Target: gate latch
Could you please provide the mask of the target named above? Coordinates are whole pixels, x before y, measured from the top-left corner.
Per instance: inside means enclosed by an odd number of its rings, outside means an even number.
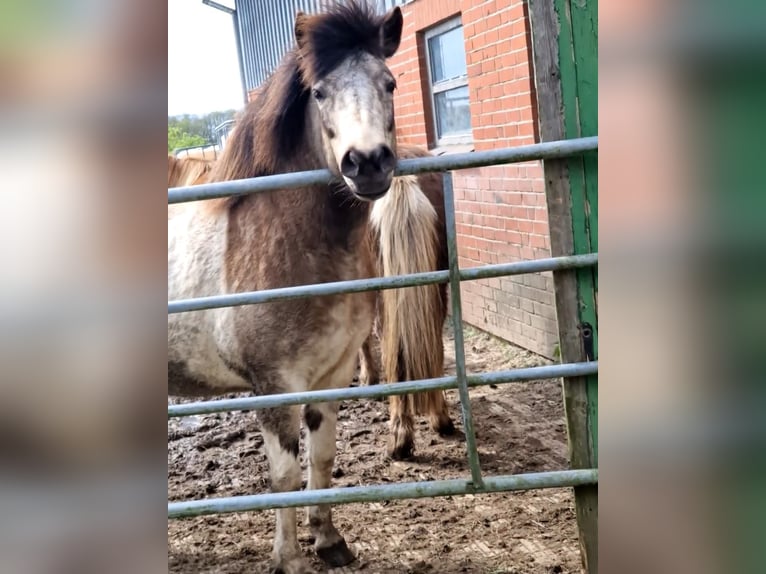
[[[591,324],[586,322],[586,323],[581,324],[580,329],[586,361],[592,361],[595,359],[594,346],[593,329]]]

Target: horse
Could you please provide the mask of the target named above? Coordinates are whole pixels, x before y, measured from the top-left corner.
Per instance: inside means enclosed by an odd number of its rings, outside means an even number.
[[[385,291],[381,294],[375,321],[376,328],[365,341],[359,353],[360,384],[373,385],[379,383],[380,375],[373,352],[373,337],[377,334],[381,344],[385,379],[389,382],[441,377],[444,360],[442,330],[447,313],[447,284],[441,284]],[[370,224],[373,235],[371,245],[378,277],[439,270],[448,268],[442,182],[438,175],[428,173],[417,176],[395,177],[388,193],[376,203],[371,212]],[[417,395],[389,396],[390,433],[387,455],[396,460],[411,458],[414,448],[414,415],[424,415],[428,417],[431,428],[441,436],[450,436],[456,432],[442,391],[428,391]],[[169,156],[169,187],[206,183],[215,160]],[[398,144],[399,158],[429,157],[430,153],[418,147]],[[386,232],[381,234],[380,225],[387,226]],[[386,244],[388,239],[395,242]]]
[[[312,169],[328,169],[335,175],[334,183],[190,203],[168,218],[168,298],[177,299],[374,277],[375,271],[368,227],[372,205],[390,189],[397,160],[393,98],[397,82],[384,62],[398,51],[404,18],[397,6],[381,17],[367,3],[352,0],[316,15],[296,14],[294,29],[295,42],[244,113],[212,171],[210,181],[225,181]],[[362,292],[168,315],[168,393],[192,397],[252,390],[257,395],[335,388],[350,384],[359,350],[373,328],[375,293]],[[268,408],[258,412],[274,492],[297,491],[301,485],[299,454],[301,415],[307,429],[308,489],[329,488],[336,449],[337,402],[305,405]],[[309,506],[307,516],[317,555],[331,567],[340,567],[356,559],[332,521],[331,506]],[[277,509],[273,553],[274,570],[287,574],[312,573],[298,545],[295,507]]]
[[[168,187],[177,187],[195,185],[203,183],[207,181],[213,166],[213,161],[209,159],[190,157],[176,157],[172,155],[168,155]]]
[[[448,260],[442,179],[437,173],[395,177],[389,193],[373,206],[370,221],[373,238],[371,244],[376,260],[379,277],[448,269]],[[447,284],[433,284],[421,286],[381,291],[375,330],[379,335],[384,378],[389,382],[393,382],[440,377],[444,372],[443,326],[447,315]],[[432,429],[442,436],[454,435],[455,431],[443,390],[407,395],[389,396],[390,437],[387,452],[392,459],[405,459],[412,456],[414,444],[414,415],[427,415]],[[372,355],[372,335],[366,339],[360,353],[360,383],[375,384],[380,378]],[[418,147],[399,144],[398,151],[399,158],[429,157],[429,152]]]

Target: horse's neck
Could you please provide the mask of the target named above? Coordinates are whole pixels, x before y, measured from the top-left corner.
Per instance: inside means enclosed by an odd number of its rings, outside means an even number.
[[[311,188],[277,190],[243,196],[225,204],[236,225],[242,229],[256,229],[271,228],[275,234],[299,250],[330,252],[340,254],[340,250],[348,253],[355,252],[361,247],[369,218],[370,204],[355,199],[347,188],[338,181],[327,185],[318,185]],[[329,168],[318,124],[318,119],[310,107],[303,111],[305,115],[301,137],[293,139],[293,144],[272,161],[263,161],[269,174],[286,173]],[[261,241],[269,242],[269,236],[256,238],[257,233],[247,235],[252,251],[262,251]],[[270,149],[275,150],[285,146],[275,145]]]
[[[321,235],[332,242],[345,244],[356,239],[359,231],[366,228],[371,204],[355,199],[348,188],[340,180],[325,186],[318,186],[314,189],[297,190],[301,195],[299,208],[307,220],[322,222]],[[315,108],[309,105],[305,112],[305,121],[304,136],[289,163],[282,172],[304,171],[330,168],[321,135],[321,130]],[[294,201],[288,200],[293,210]]]
[[[244,210],[236,209],[241,217],[247,218],[250,226],[266,220],[281,228],[281,232],[288,236],[290,242],[307,250],[340,250],[354,253],[364,240],[371,204],[356,199],[340,181],[324,185],[318,185],[305,188],[278,190],[245,196],[238,202],[250,204]],[[328,168],[322,151],[317,149],[317,142],[304,138],[291,158],[278,162],[275,173],[287,173]]]

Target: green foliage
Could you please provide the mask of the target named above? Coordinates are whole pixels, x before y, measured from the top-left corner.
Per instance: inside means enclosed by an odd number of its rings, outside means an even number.
[[[168,116],[168,148],[169,152],[181,147],[188,147],[198,145],[212,145],[217,143],[217,137],[214,131],[215,127],[226,121],[235,118],[235,110],[220,111],[199,116],[187,114],[175,116]]]
[[[171,153],[175,150],[181,148],[205,145],[207,143],[206,139],[199,135],[183,132],[180,127],[168,125],[168,152]]]

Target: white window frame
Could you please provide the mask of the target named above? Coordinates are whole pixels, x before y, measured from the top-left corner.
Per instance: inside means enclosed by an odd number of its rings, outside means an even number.
[[[456,145],[464,145],[473,143],[473,131],[471,126],[468,131],[440,136],[439,132],[435,100],[435,95],[455,88],[468,86],[468,79],[467,72],[464,76],[434,83],[431,66],[430,39],[462,26],[461,16],[457,16],[425,31],[424,40],[426,55],[426,62],[429,84],[429,95],[431,107],[431,119],[436,147]],[[465,44],[463,50],[465,59]]]
[[[415,0],[379,0],[380,7],[383,11],[387,11],[392,9],[396,6],[403,6],[410,3]]]

